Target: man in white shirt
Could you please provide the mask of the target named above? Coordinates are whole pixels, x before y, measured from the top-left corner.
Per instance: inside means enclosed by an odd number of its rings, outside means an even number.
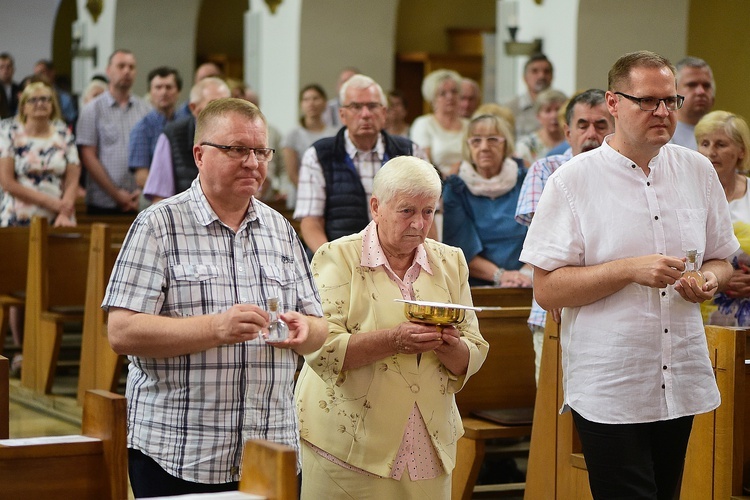
[[[520,260],[534,265],[534,292],[538,303],[547,310],[562,308],[561,339],[563,359],[564,409],[572,409],[588,470],[593,498],[672,498],[679,482],[694,415],[714,410],[721,401],[708,355],[699,303],[709,299],[728,282],[733,269],[725,259],[738,249],[725,197],[713,166],[698,153],[667,144],[673,133],[682,98],[677,95],[674,68],[666,58],[643,50],[622,56],[610,70],[606,103],[615,121],[615,132],[598,148],[576,156],[549,177],[527,236]],[[701,252],[704,284],[681,276],[689,249]]]
[[[695,126],[702,117],[712,110],[715,98],[715,82],[711,68],[704,60],[694,57],[686,57],[676,64],[676,79],[677,93],[685,97],[683,107],[676,112],[678,121],[674,135],[669,143],[681,145],[697,151],[697,145],[694,133]]]

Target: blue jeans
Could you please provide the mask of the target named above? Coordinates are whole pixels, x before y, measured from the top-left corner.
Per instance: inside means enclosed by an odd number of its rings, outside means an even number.
[[[673,500],[679,488],[693,417],[689,416],[670,420],[636,424],[602,424],[589,421],[573,410],[573,417],[581,442],[588,472],[590,488],[594,499]]]

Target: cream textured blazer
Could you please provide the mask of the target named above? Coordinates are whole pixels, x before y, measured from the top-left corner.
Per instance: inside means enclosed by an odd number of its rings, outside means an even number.
[[[325,244],[316,254],[312,262],[312,271],[321,295],[323,311],[329,323],[329,335],[321,349],[307,356],[296,387],[296,398],[302,438],[349,464],[380,476],[389,476],[402,439],[409,416],[416,402],[424,419],[434,446],[447,473],[454,469],[457,442],[464,432],[454,395],[481,366],[486,357],[489,345],[480,334],[475,313],[471,310],[459,328],[470,353],[467,374],[459,377],[449,372],[432,352],[423,354],[418,365],[416,355],[397,354],[363,367],[345,372],[341,370],[349,339],[358,333],[390,328],[406,320],[403,303],[393,301],[402,297],[399,289],[382,268],[361,267],[362,234],[356,234]],[[461,250],[427,239],[424,244],[433,275],[422,270],[413,287],[416,300],[472,304],[468,276],[468,267]]]

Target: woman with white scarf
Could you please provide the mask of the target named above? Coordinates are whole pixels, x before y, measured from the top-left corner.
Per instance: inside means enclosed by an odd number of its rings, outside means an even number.
[[[513,136],[506,122],[497,116],[484,114],[474,117],[469,124],[463,144],[463,160],[456,175],[450,176],[446,181],[443,193],[444,215],[443,242],[462,249],[469,265],[471,285],[490,285],[506,287],[531,287],[531,269],[518,260],[526,233],[526,227],[517,223],[514,218],[517,202],[526,172],[523,163],[511,157],[513,150]]]

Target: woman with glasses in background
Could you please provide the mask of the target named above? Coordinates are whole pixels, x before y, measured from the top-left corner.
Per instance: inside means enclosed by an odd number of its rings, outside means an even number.
[[[729,260],[733,264],[734,272],[725,290],[715,294],[712,304],[704,303],[702,308],[707,324],[750,327],[750,257],[748,253],[750,241],[750,193],[747,174],[750,167],[750,128],[742,117],[726,111],[714,111],[704,116],[697,124],[694,131],[698,146],[698,151],[708,158],[714,166],[729,204],[730,214],[736,235],[740,241],[741,247]]]
[[[28,85],[21,94],[17,119],[7,124],[0,135],[0,183],[3,193],[0,203],[0,226],[28,226],[33,216],[47,217],[53,226],[75,226],[75,201],[80,171],[80,165],[74,137],[61,119],[61,113],[53,89],[44,82],[36,82]]]
[[[0,212],[0,227],[29,225],[33,216],[47,217],[54,226],[75,226],[75,203],[80,173],[80,164],[74,137],[62,119],[60,108],[52,88],[45,82],[35,82],[27,85],[22,92],[19,101],[18,113],[15,119],[6,121],[0,129]],[[9,324],[16,347],[21,348],[23,340],[23,309],[13,306],[9,312]],[[17,376],[20,372],[22,360],[21,354],[16,354],[11,363],[11,373]]]
[[[443,242],[449,245],[460,247],[468,261],[471,285],[490,285],[508,287],[531,287],[531,268],[518,261],[527,229],[515,221],[515,211],[526,170],[520,160],[513,159],[513,136],[507,123],[496,115],[483,114],[475,117],[469,123],[463,146],[463,159],[457,174],[447,178],[443,192],[444,223],[443,230]]]
[[[432,72],[424,78],[421,89],[424,100],[430,102],[432,106],[433,113],[420,116],[414,120],[410,132],[411,139],[423,149],[432,163],[439,168],[443,178],[455,173],[461,161],[461,147],[462,139],[466,130],[467,120],[461,117],[459,104],[461,76],[454,71],[443,69]]]

